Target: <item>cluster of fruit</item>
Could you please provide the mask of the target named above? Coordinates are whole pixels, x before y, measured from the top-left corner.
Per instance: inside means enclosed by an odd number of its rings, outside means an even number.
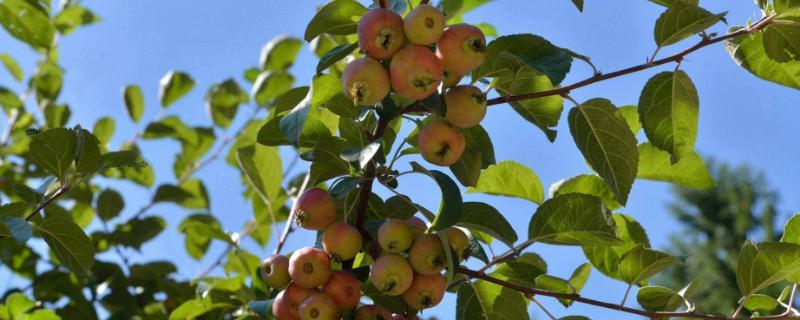
[[[342,74],[343,93],[358,106],[372,106],[382,101],[392,91],[403,98],[420,101],[428,98],[442,86],[449,89],[444,96],[446,108],[444,119],[433,120],[421,130],[418,141],[420,152],[426,161],[441,166],[449,166],[458,161],[465,148],[464,136],[457,128],[469,128],[476,125],[484,118],[487,106],[485,93],[473,85],[457,85],[462,77],[482,64],[486,54],[486,39],[481,30],[474,26],[462,23],[445,27],[445,15],[438,9],[426,4],[420,4],[410,12],[405,19],[393,11],[382,8],[372,9],[360,19],[357,29],[359,46],[366,56],[350,62]]]
[[[295,212],[298,224],[305,229],[322,231],[322,249],[307,247],[295,251],[290,258],[278,254],[268,257],[261,266],[261,278],[269,287],[282,290],[273,301],[272,310],[274,316],[280,320],[309,319],[338,319],[344,312],[358,308],[354,315],[354,319],[406,319],[405,315],[391,314],[379,305],[363,305],[359,307],[362,293],[361,284],[355,276],[344,270],[335,270],[331,261],[351,261],[363,248],[362,234],[355,227],[343,222],[335,222],[336,206],[334,198],[325,190],[314,188],[306,191],[298,199]],[[401,296],[411,309],[420,310],[434,306],[440,302],[446,289],[446,280],[442,273],[447,263],[445,249],[438,235],[425,232],[428,226],[421,219],[413,217],[407,220],[389,219],[379,227],[377,240],[382,252],[370,268],[369,281],[382,294],[390,296]],[[449,243],[460,262],[469,255],[469,242],[467,234],[459,228],[451,227],[445,231]]]

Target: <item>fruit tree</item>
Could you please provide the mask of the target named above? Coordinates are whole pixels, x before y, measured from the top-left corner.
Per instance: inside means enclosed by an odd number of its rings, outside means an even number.
[[[214,83],[205,93],[205,110],[212,123],[208,126],[191,126],[180,117],[163,113],[195,88],[196,81],[186,72],[170,71],[160,80],[159,114],[117,149],[109,146],[115,130],[115,120],[104,116],[91,127],[66,126],[72,111],[61,99],[65,70],[59,59],[59,41],[80,27],[100,19],[79,1],[0,0],[0,22],[8,35],[30,47],[40,57],[28,78],[11,54],[0,55],[9,76],[24,88],[20,93],[0,85],[0,100],[6,119],[0,138],[0,256],[1,266],[28,284],[3,290],[0,319],[420,319],[450,295],[454,300],[453,319],[530,319],[529,309],[536,308],[552,319],[589,319],[593,314],[570,315],[568,307],[577,304],[612,310],[622,317],[721,319],[800,319],[795,303],[800,277],[800,215],[787,219],[780,242],[742,242],[735,276],[741,296],[727,315],[695,309],[697,279],[675,289],[651,284],[648,279],[686,260],[653,247],[637,216],[622,214],[637,179],[656,180],[699,189],[714,186],[706,164],[694,149],[698,134],[699,94],[690,74],[682,68],[698,50],[727,50],[734,62],[757,78],[800,90],[800,0],[757,0],[753,6],[761,16],[724,30],[726,14],[707,11],[695,0],[649,0],[663,12],[653,24],[655,48],[646,59],[617,70],[601,71],[590,58],[532,33],[499,35],[491,24],[469,21],[467,14],[490,0],[333,0],[322,3],[299,38],[278,36],[263,47],[259,66],[244,70],[250,93],[233,78]],[[555,141],[558,121],[568,122],[569,133],[558,137],[571,140],[591,172],[555,182],[547,195],[535,171],[511,159],[496,159],[490,128],[481,124],[489,112],[508,107],[540,130],[541,139]],[[176,226],[188,255],[201,261],[215,242],[227,248],[194,278],[178,278],[176,265],[169,261],[133,262],[126,251],[137,250],[167,228],[165,218],[151,212],[154,206],[168,202],[192,212]],[[208,183],[195,174],[219,159],[236,169],[253,216],[237,231],[223,229],[223,215],[210,213]],[[639,72],[651,75],[641,86],[638,105],[619,107],[604,97],[578,101],[572,94],[586,87]],[[518,234],[505,215],[487,202],[466,201],[465,192],[520,198],[537,205],[524,234]],[[569,278],[556,277],[532,245],[577,246],[584,254]],[[621,301],[581,294],[592,270],[626,285]],[[177,142],[182,150],[171,164],[148,161],[138,144],[158,138]],[[315,74],[298,87],[289,69],[306,41],[318,58]],[[144,115],[144,93],[134,83],[121,91],[129,119],[138,124]],[[146,203],[130,203],[123,182],[153,191]],[[175,180],[154,187],[154,167],[172,166]],[[564,81],[574,62],[592,71],[577,82]],[[427,186],[410,190],[399,188],[409,177],[424,178]],[[242,246],[246,238],[273,252],[254,254]],[[541,300],[550,299],[564,305],[565,315],[547,309]],[[436,209],[419,201],[421,195],[437,197]],[[254,107],[244,121],[236,115],[245,104]],[[119,215],[125,206],[140,208],[130,218]],[[298,233],[316,234],[316,241],[299,242]],[[584,0],[571,0],[582,12]],[[286,160],[286,149],[298,156]],[[297,165],[303,174],[289,175]]]

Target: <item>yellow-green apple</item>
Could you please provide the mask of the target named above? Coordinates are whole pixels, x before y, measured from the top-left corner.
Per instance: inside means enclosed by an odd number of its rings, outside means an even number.
[[[324,249],[334,260],[343,261],[353,259],[362,247],[362,237],[359,231],[354,227],[346,223],[333,223],[324,230],[322,237],[322,244]]]
[[[376,8],[368,12],[361,17],[357,26],[358,42],[361,49],[370,57],[380,60],[388,60],[405,44],[405,40],[402,17],[396,13],[390,10],[382,8]]]
[[[441,64],[432,51],[425,47],[417,45],[410,45],[397,52],[390,64],[389,71],[392,89],[399,95],[408,99],[419,100],[425,99],[436,91],[442,80],[443,73]]]
[[[280,289],[286,287],[291,280],[288,270],[289,264],[289,259],[285,256],[277,254],[274,254],[263,261],[260,271],[262,279],[269,287]]]
[[[378,241],[381,247],[385,252],[392,253],[399,253],[407,250],[411,245],[413,241],[413,234],[406,222],[402,220],[393,218],[385,221],[378,230]]]
[[[418,147],[423,158],[430,163],[441,166],[449,166],[457,162],[463,153],[465,148],[465,139],[462,133],[456,128],[448,122],[440,119],[431,122],[420,130],[418,137]]]
[[[434,234],[423,234],[416,238],[412,246],[409,251],[409,261],[414,271],[420,274],[427,275],[434,275],[440,273],[445,267],[447,260],[440,238]]]
[[[391,254],[385,254],[378,258],[372,266],[369,278],[374,286],[383,294],[391,296],[396,296],[408,289],[413,279],[413,271],[411,266],[406,258],[399,255]]]
[[[461,229],[457,227],[450,227],[445,230],[450,247],[455,251],[458,256],[459,261],[464,261],[469,255],[469,239],[466,233]]]
[[[460,128],[470,128],[480,123],[486,115],[487,105],[486,95],[477,87],[470,85],[459,85],[449,90],[445,96],[446,111],[445,116],[446,120],[453,125]]]
[[[294,284],[306,288],[316,288],[326,283],[332,274],[331,263],[330,259],[326,253],[319,249],[311,247],[305,247],[294,252],[291,256],[289,263],[289,273]]]
[[[404,21],[404,33],[409,42],[420,45],[432,45],[440,38],[444,30],[445,24],[445,18],[443,13],[438,9],[426,4],[420,4],[407,15]]]
[[[455,75],[464,75],[470,72],[482,64],[485,58],[486,52],[486,40],[484,35],[480,29],[474,26],[467,24],[456,24],[447,28],[437,42],[436,50],[436,54],[441,61],[445,71],[449,72]]]
[[[428,227],[426,223],[421,219],[415,216],[412,216],[412,217],[406,220],[406,222],[410,229],[412,233],[412,237],[415,238],[426,231]]]
[[[352,60],[346,67],[341,78],[343,89],[345,96],[358,106],[370,106],[376,104],[389,94],[391,87],[389,73],[385,67],[375,59],[368,57]]]

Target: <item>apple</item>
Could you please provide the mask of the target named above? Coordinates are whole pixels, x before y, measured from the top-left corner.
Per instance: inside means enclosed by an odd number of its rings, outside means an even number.
[[[487,102],[486,95],[477,87],[470,85],[460,85],[451,89],[446,93],[445,98],[446,110],[445,119],[454,126],[460,128],[470,128],[479,124],[485,116],[487,108]]]
[[[362,237],[359,231],[354,227],[346,223],[334,223],[325,229],[322,236],[322,244],[325,251],[337,261],[344,261],[353,259],[362,248]]]
[[[361,283],[352,275],[344,271],[340,271],[333,274],[324,286],[322,290],[333,298],[338,306],[340,311],[344,311],[352,309],[358,306],[361,294]]]
[[[336,216],[336,204],[334,199],[327,191],[317,188],[313,188],[305,191],[298,199],[296,206],[296,218],[299,225],[304,228],[310,230],[322,230],[332,223]]]
[[[272,305],[272,313],[275,318],[280,319],[288,319],[292,317],[289,314],[288,304],[285,301],[284,296],[286,291],[284,290],[279,292],[274,299]]]
[[[260,271],[262,279],[269,287],[280,289],[286,287],[291,280],[288,270],[289,264],[289,259],[285,256],[277,254],[274,254],[263,261]]]
[[[375,59],[369,57],[365,57],[349,62],[341,76],[344,95],[349,99],[357,106],[370,106],[379,103],[388,95],[391,88],[389,74],[385,67]]]
[[[455,251],[458,256],[459,261],[464,261],[469,257],[470,249],[469,239],[466,233],[461,229],[457,227],[450,227],[445,230],[450,247]]]
[[[316,288],[326,283],[332,274],[331,263],[330,259],[324,251],[311,247],[305,247],[294,252],[289,261],[289,272],[294,284],[306,288]]]
[[[486,40],[482,31],[477,27],[467,24],[456,24],[447,28],[437,42],[436,49],[436,54],[441,61],[445,71],[449,72],[455,75],[464,75],[470,72],[482,64],[486,55]]]
[[[406,220],[406,223],[409,227],[412,233],[412,237],[415,238],[426,231],[428,227],[426,223],[421,219],[415,216],[412,216],[412,217]]]
[[[432,45],[440,38],[444,30],[445,24],[445,18],[443,13],[438,9],[426,4],[420,4],[408,13],[404,21],[404,33],[409,42],[419,45]]]
[[[372,266],[369,278],[374,286],[383,294],[391,296],[396,296],[408,289],[413,279],[413,270],[407,259],[399,255],[391,254],[387,254],[378,258]]]
[[[403,293],[402,297],[409,307],[415,310],[420,310],[432,307],[440,303],[444,295],[446,288],[446,278],[440,274],[436,274],[429,276],[419,274],[415,274],[411,287]]]
[[[403,27],[403,19],[396,13],[390,10],[382,8],[376,8],[363,15],[359,21],[357,26],[358,42],[361,49],[369,56],[378,60],[389,60],[405,43],[405,37]]]
[[[283,295],[281,301],[280,311],[284,316],[283,318],[279,317],[279,319],[300,319],[299,310],[299,306],[309,297],[314,294],[319,292],[316,288],[312,289],[299,286],[292,282],[283,292]],[[286,310],[284,314],[283,308]],[[272,304],[275,304],[274,300]]]
[[[397,52],[390,64],[389,71],[392,89],[399,95],[406,98],[414,100],[421,100],[426,98],[435,92],[440,84],[443,76],[442,65],[431,50],[425,47],[417,45],[410,45]]]
[[[406,222],[399,219],[387,219],[381,226],[378,231],[378,241],[381,247],[385,252],[392,253],[399,253],[407,250],[411,245],[413,241],[413,234]]]
[[[339,318],[339,310],[334,299],[329,295],[325,293],[315,293],[304,300],[299,307],[300,320],[333,320]]]
[[[353,320],[391,320],[392,316],[390,312],[381,306],[375,305],[364,305],[357,310]]]
[[[420,130],[418,137],[418,147],[423,158],[430,163],[441,166],[449,166],[457,162],[463,153],[465,148],[465,139],[462,133],[448,122],[443,120],[434,120]]]
[[[423,275],[434,275],[440,273],[445,267],[447,260],[440,238],[436,235],[432,234],[423,234],[416,238],[412,246],[409,251],[409,261],[414,271]]]

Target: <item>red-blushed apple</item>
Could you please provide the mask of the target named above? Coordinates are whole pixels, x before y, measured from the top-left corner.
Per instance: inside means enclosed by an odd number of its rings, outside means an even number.
[[[340,313],[335,301],[331,296],[325,293],[315,293],[303,301],[299,307],[300,320],[334,320],[339,318]]]
[[[325,229],[322,236],[322,244],[325,251],[337,261],[344,261],[353,259],[362,248],[362,237],[359,231],[354,227],[346,223],[334,223]]]
[[[386,97],[389,93],[391,86],[388,70],[378,61],[369,57],[365,57],[349,62],[341,76],[344,95],[358,106],[370,106],[376,104]]]
[[[440,303],[444,295],[446,288],[446,278],[440,274],[436,274],[429,276],[419,274],[415,274],[411,287],[403,293],[402,297],[409,307],[415,310],[420,310],[435,306]]]
[[[336,204],[334,199],[327,191],[317,188],[313,188],[306,191],[298,198],[296,206],[296,218],[299,225],[304,228],[310,230],[322,230],[332,223],[336,216]]]
[[[408,13],[404,21],[404,33],[409,42],[419,45],[432,45],[440,38],[444,30],[445,24],[445,18],[443,13],[438,9],[426,4],[420,4]]]
[[[412,216],[412,217],[406,220],[407,225],[408,225],[410,230],[411,230],[413,238],[415,238],[426,231],[428,227],[426,223],[421,219],[415,216]]]
[[[377,8],[369,11],[361,17],[357,26],[358,42],[361,49],[370,57],[380,60],[389,60],[405,43],[405,37],[403,29],[403,21],[401,16],[390,10],[381,8]]]
[[[409,261],[414,271],[424,275],[434,275],[440,273],[445,267],[447,260],[441,240],[437,235],[431,234],[423,234],[416,238],[412,246],[409,251]]]
[[[290,318],[289,311],[289,307],[284,297],[286,291],[284,290],[279,292],[274,299],[272,305],[272,313],[274,317],[281,320]]]
[[[378,231],[378,241],[381,247],[385,252],[392,253],[399,253],[407,250],[411,245],[413,241],[413,234],[406,222],[399,219],[387,219],[381,226]]]
[[[487,108],[487,102],[486,95],[477,87],[470,85],[460,85],[451,89],[446,93],[445,98],[446,110],[445,119],[455,127],[464,128],[470,128],[479,124],[485,116]]]
[[[413,279],[413,271],[411,266],[406,258],[399,255],[391,254],[385,254],[378,258],[372,266],[369,278],[374,286],[383,294],[391,296],[396,296],[408,289]]]
[[[326,253],[319,249],[311,247],[305,247],[294,252],[291,256],[289,263],[289,273],[294,284],[306,288],[316,288],[325,284],[332,274],[331,263],[330,259]]]
[[[283,314],[285,318],[278,318],[281,319],[287,319],[291,320],[296,319],[300,319],[299,310],[300,304],[312,295],[319,292],[316,288],[310,289],[299,286],[294,283],[290,283],[288,287],[283,291],[283,295],[281,303],[282,304],[281,309],[286,309],[286,312]]]
[[[435,54],[425,47],[417,45],[411,45],[399,50],[391,61],[389,69],[392,89],[399,95],[406,98],[416,100],[421,100],[426,98],[435,92],[440,84],[443,76],[442,66]]]
[[[264,283],[273,288],[281,289],[287,286],[291,280],[288,270],[289,264],[289,259],[285,256],[277,254],[274,254],[263,261],[260,271],[261,276]]]
[[[355,313],[354,320],[390,320],[392,316],[390,312],[381,306],[375,305],[364,305],[359,308]]]
[[[352,309],[358,306],[361,294],[361,283],[352,275],[344,271],[340,271],[333,274],[324,286],[322,290],[333,298],[338,306],[341,312]]]
[[[482,31],[477,27],[467,24],[456,24],[447,28],[437,42],[436,50],[436,54],[441,61],[445,71],[449,72],[455,75],[465,75],[473,70],[482,64],[486,55],[486,40]]]
[[[450,247],[455,251],[458,256],[459,261],[464,261],[469,255],[469,239],[466,233],[461,229],[457,227],[450,227],[445,230]]]
[[[457,162],[465,150],[466,144],[463,134],[456,128],[446,121],[442,120],[434,120],[420,130],[418,137],[418,147],[423,158],[430,163],[441,166],[449,166]]]

